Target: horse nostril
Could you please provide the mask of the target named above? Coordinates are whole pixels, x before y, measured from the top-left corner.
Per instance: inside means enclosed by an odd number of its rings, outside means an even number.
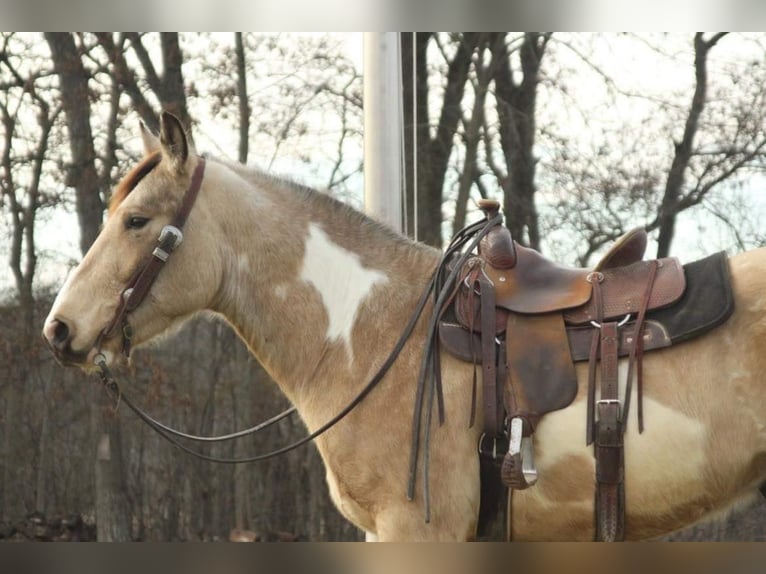
[[[45,328],[45,336],[52,345],[58,349],[63,350],[69,345],[71,338],[71,333],[68,325],[64,322],[54,318]]]
[[[54,342],[58,344],[62,344],[68,341],[70,332],[67,324],[57,320],[54,332]]]

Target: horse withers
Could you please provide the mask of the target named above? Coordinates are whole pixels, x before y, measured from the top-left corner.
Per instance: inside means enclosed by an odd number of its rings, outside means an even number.
[[[177,118],[163,113],[159,138],[142,129],[146,156],[116,187],[102,233],[59,292],[43,329],[44,336],[60,362],[93,371],[97,358],[109,365],[123,361],[131,347],[141,346],[199,312],[213,312],[225,318],[293,403],[310,431],[319,428],[352,401],[397,343],[440,259],[438,250],[410,241],[328,196],[250,168],[208,158],[203,169]],[[647,539],[675,531],[754,496],[766,476],[766,389],[762,380],[766,367],[766,250],[754,250],[729,259],[736,310],[723,326],[695,340],[647,354],[643,360],[645,432],[628,429],[625,438],[626,539]],[[474,367],[445,353],[440,360],[444,421],[430,420],[430,447],[417,459],[420,474],[427,458],[430,474],[430,521],[424,521],[424,487],[419,481],[412,497],[407,497],[413,403],[427,328],[423,317],[381,383],[357,407],[316,441],[327,471],[327,481],[334,503],[349,520],[378,540],[470,540],[476,536],[480,491],[478,445],[482,420],[470,425],[474,389]],[[545,415],[534,434],[538,480],[534,487],[513,493],[512,531],[516,540],[592,540],[594,535],[594,456],[585,441],[587,364],[577,364],[578,391],[571,406]],[[197,178],[199,188],[180,229],[176,224]]]

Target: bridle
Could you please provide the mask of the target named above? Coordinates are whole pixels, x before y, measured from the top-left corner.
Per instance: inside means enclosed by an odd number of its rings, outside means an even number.
[[[200,190],[205,168],[205,157],[200,157],[178,210],[170,224],[163,227],[152,253],[136,271],[122,292],[114,317],[98,336],[95,347],[97,351],[94,361],[105,390],[119,403],[123,403],[158,434],[184,451],[198,458],[216,463],[233,464],[263,461],[291,451],[310,442],[330,429],[352,411],[384,378],[409,339],[433,293],[434,312],[428,323],[425,349],[418,378],[415,406],[413,417],[413,432],[408,490],[408,499],[413,498],[421,429],[421,415],[424,403],[428,404],[424,437],[424,451],[429,452],[431,408],[436,397],[439,407],[439,421],[443,423],[444,417],[438,350],[438,322],[459,281],[458,274],[473,250],[490,229],[500,221],[500,216],[473,223],[457,233],[443,255],[421,296],[411,317],[391,351],[376,373],[354,398],[339,412],[322,426],[299,440],[264,454],[239,458],[224,458],[211,456],[190,448],[180,441],[185,440],[206,443],[227,441],[256,433],[295,413],[297,408],[291,407],[254,427],[230,434],[210,437],[187,434],[162,424],[132,402],[121,390],[119,384],[108,367],[106,358],[101,349],[103,342],[119,328],[122,336],[122,354],[130,356],[132,331],[128,316],[141,305],[165,264],[183,240],[183,228]],[[430,519],[428,456],[426,453],[424,472],[426,520]]]
[[[165,264],[173,252],[183,242],[183,228],[200,190],[205,168],[205,158],[200,156],[192,176],[190,184],[185,193],[180,206],[170,224],[163,227],[158,238],[157,243],[151,254],[136,271],[121,294],[114,317],[97,338],[95,346],[99,354],[104,340],[110,337],[119,327],[122,338],[122,353],[128,358],[131,348],[132,329],[127,316],[141,305]]]
[[[130,400],[121,390],[117,381],[107,366],[106,357],[102,351],[103,342],[119,329],[122,340],[122,354],[129,358],[131,348],[132,328],[129,322],[129,314],[136,310],[145,299],[163,267],[177,247],[182,243],[184,226],[198,195],[204,175],[206,161],[204,157],[200,156],[187,189],[179,207],[170,224],[164,226],[150,255],[136,270],[121,293],[117,308],[113,317],[97,338],[95,345],[96,351],[94,362],[98,368],[101,381],[108,393],[112,395],[118,405],[122,401],[143,421],[162,436],[183,450],[200,458],[216,462],[245,462],[237,460],[212,457],[191,449],[178,440],[185,439],[200,442],[222,442],[249,435],[264,429],[294,413],[296,409],[292,407],[254,427],[234,433],[212,437],[205,437],[184,433],[167,426],[156,420]]]

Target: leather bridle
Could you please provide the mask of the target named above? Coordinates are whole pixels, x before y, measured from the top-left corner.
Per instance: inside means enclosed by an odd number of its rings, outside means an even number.
[[[142,420],[162,436],[183,450],[203,459],[219,462],[233,462],[228,460],[208,456],[190,449],[177,439],[185,439],[201,442],[219,442],[231,440],[257,432],[266,428],[294,413],[296,409],[292,407],[254,427],[234,433],[212,437],[205,437],[183,433],[161,423],[144,411],[123,394],[116,380],[107,365],[106,357],[101,349],[104,341],[112,336],[119,327],[122,340],[122,353],[128,358],[131,350],[132,328],[128,319],[130,314],[138,308],[145,299],[163,267],[175,250],[183,242],[183,228],[199,193],[205,170],[205,158],[200,156],[178,210],[169,225],[164,226],[151,253],[137,269],[121,293],[119,303],[112,319],[99,335],[94,346],[97,351],[94,361],[105,389],[119,402],[123,402]]]
[[[151,254],[135,272],[122,292],[114,317],[99,335],[95,347],[100,355],[103,341],[113,335],[118,328],[121,330],[122,342],[122,352],[126,357],[130,355],[132,330],[127,316],[137,309],[145,299],[163,267],[173,252],[183,242],[183,228],[200,190],[205,168],[205,158],[200,156],[192,176],[190,184],[185,193],[180,206],[170,224],[163,227],[158,238],[157,243]]]

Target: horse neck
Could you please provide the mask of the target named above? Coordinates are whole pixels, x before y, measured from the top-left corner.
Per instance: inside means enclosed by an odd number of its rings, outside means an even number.
[[[355,393],[368,378],[401,333],[439,258],[437,251],[401,237],[326,196],[260,175],[244,173],[249,179],[243,187],[222,186],[234,196],[214,203],[225,211],[222,224],[225,276],[215,309],[226,317],[288,397],[299,406],[317,401],[327,404],[328,393],[340,403]]]

